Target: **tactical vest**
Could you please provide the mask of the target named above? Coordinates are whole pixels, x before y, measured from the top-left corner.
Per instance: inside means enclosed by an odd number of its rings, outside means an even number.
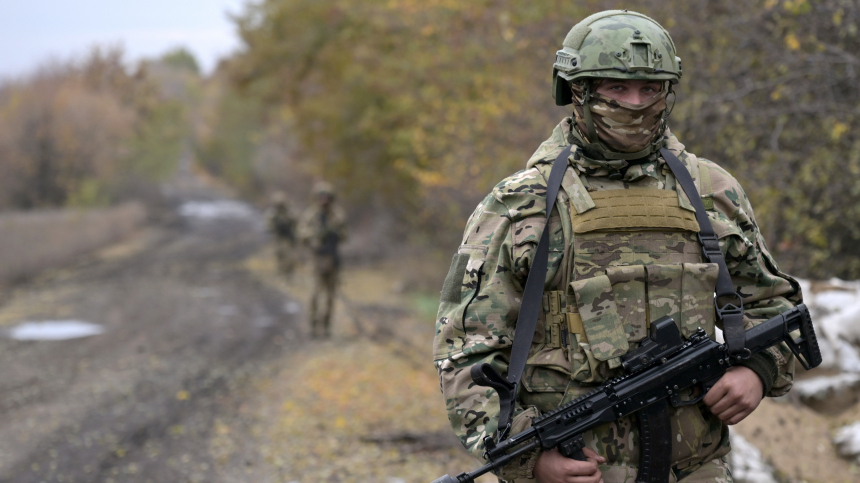
[[[673,317],[685,338],[701,327],[713,338],[715,330],[714,293],[718,271],[716,263],[703,263],[702,248],[697,237],[699,229],[694,210],[680,189],[631,188],[588,192],[579,177],[566,176],[567,208],[558,210],[565,233],[564,263],[551,290],[544,291],[542,311],[523,377],[522,404],[535,406],[542,412],[548,411],[587,392],[596,385],[622,374],[620,357],[637,346],[648,334],[650,323],[664,316]],[[723,424],[703,406],[693,405],[671,410],[673,444],[671,461],[679,469],[713,459],[729,450],[721,444]],[[639,459],[638,430],[633,416],[605,426],[606,430],[592,436],[595,443],[609,459],[607,464],[622,467],[637,467]],[[696,162],[694,156],[685,157],[688,165]],[[667,185],[673,185],[674,179],[669,173]],[[689,166],[692,172],[698,173],[698,166]],[[717,222],[718,230],[726,224]]]

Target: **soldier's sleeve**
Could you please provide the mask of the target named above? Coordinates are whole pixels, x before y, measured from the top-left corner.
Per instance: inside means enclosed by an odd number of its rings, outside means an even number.
[[[338,223],[336,229],[339,243],[343,243],[346,239],[348,234],[346,218],[345,212],[339,207],[337,207],[338,219]]]
[[[275,231],[274,215],[273,210],[270,208],[266,210],[264,215],[266,227],[269,232],[274,233]]]
[[[434,357],[449,420],[454,431],[466,448],[478,459],[483,460],[483,437],[496,434],[500,401],[494,390],[476,385],[471,380],[469,369],[475,364],[488,363],[503,375],[507,373],[514,328],[521,302],[522,291],[536,244],[535,232],[539,235],[545,224],[545,184],[535,168],[503,181],[479,205],[468,221],[462,243],[453,258],[449,272],[444,282],[436,323]],[[537,455],[536,451],[505,467],[499,474],[507,481],[530,477]],[[530,427],[532,418],[538,415],[535,408],[516,407],[511,435]],[[546,277],[551,278],[554,271],[549,270]]]
[[[727,265],[735,286],[743,299],[745,329],[753,326],[793,307],[803,301],[800,287],[795,279],[781,271],[769,251],[756,221],[751,204],[739,183],[727,172],[712,162],[704,162],[701,166],[708,169],[713,187],[713,198],[714,212],[709,213],[720,238],[720,244],[726,256]],[[763,381],[766,396],[778,397],[787,393],[792,386],[794,373],[794,358],[789,348],[783,343],[749,359],[743,364],[755,371]]]

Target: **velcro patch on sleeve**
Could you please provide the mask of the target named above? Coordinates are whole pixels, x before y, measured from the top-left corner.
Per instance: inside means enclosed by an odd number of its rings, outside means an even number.
[[[465,253],[457,253],[454,256],[448,273],[444,281],[441,293],[441,302],[457,303],[461,303],[462,283],[470,256]]]

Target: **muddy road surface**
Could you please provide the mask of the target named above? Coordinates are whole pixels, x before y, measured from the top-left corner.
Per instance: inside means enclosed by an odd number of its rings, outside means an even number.
[[[223,441],[224,432],[232,432],[232,441],[254,441],[243,437],[242,406],[241,389],[272,361],[299,343],[296,303],[283,293],[263,285],[242,267],[243,261],[267,242],[261,214],[249,206],[217,197],[208,190],[184,188],[172,193],[173,214],[129,240],[67,268],[51,272],[10,289],[0,297],[0,322],[5,336],[0,341],[0,482],[225,482],[225,468],[244,468],[257,464],[254,448],[244,448],[240,442],[220,449],[212,441]],[[102,334],[64,340],[16,340],[11,329],[17,322],[71,320],[100,325]]]

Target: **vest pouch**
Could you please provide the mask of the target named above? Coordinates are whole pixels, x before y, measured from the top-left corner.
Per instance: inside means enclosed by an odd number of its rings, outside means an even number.
[[[700,327],[705,329],[710,338],[714,337],[715,318],[714,295],[719,269],[716,263],[685,263],[682,267],[681,307],[680,318],[677,322],[685,339],[690,337]]]
[[[571,368],[565,350],[542,345],[538,346],[533,345],[533,349],[537,349],[532,353],[527,361],[523,377],[523,386],[530,392],[564,392],[570,380]]]
[[[557,407],[563,394],[570,382],[572,369],[568,356],[568,345],[572,342],[565,325],[566,300],[562,291],[545,291],[542,298],[543,309],[539,316],[531,348],[522,379],[523,388],[527,391],[521,392],[521,397],[526,404],[535,406],[542,411],[547,411]]]
[[[574,282],[570,285],[576,297],[577,304],[589,350],[594,359],[607,362],[611,370],[620,366],[620,356],[628,352],[629,346],[623,323],[618,313],[610,281],[606,274]]]
[[[714,336],[715,311],[714,306],[714,293],[719,267],[713,263],[685,263],[676,265],[650,265],[645,267],[646,272],[649,319],[653,321],[665,316],[673,317],[685,339],[691,336],[700,327],[706,330],[710,337]]]
[[[611,284],[618,316],[623,323],[627,338],[629,342],[637,343],[648,336],[649,323],[647,305],[646,276],[645,266],[641,265],[608,267],[605,272]]]
[[[571,363],[568,357],[568,349],[559,344],[555,344],[543,335],[547,325],[544,315],[538,321],[534,342],[531,347],[522,378],[522,384],[525,391],[520,392],[519,396],[524,406],[534,406],[541,412],[550,411],[559,405],[572,377],[572,370]]]
[[[680,263],[670,265],[649,265],[645,267],[647,275],[649,320],[655,321],[665,316],[673,317],[677,325],[680,323],[679,317],[681,306],[681,292],[683,267]]]

